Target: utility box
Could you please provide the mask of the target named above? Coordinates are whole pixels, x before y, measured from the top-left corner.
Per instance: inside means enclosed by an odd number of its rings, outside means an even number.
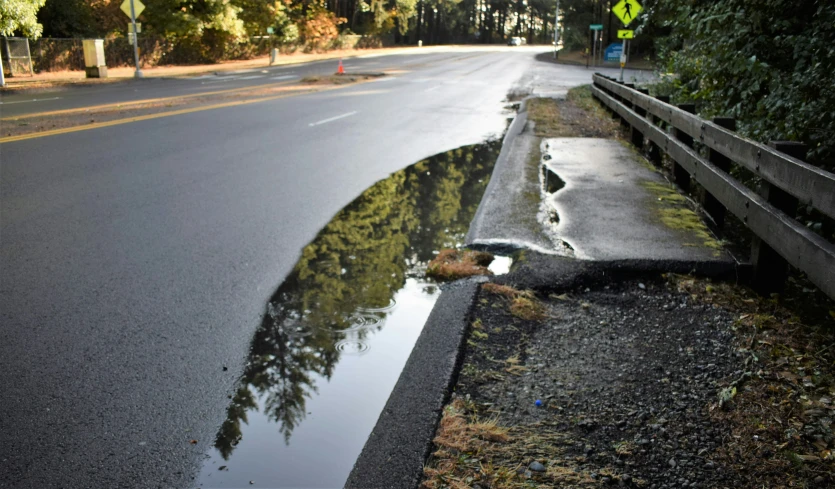
[[[85,64],[86,78],[107,78],[107,69],[105,61],[103,39],[85,39],[83,42],[83,49]]]

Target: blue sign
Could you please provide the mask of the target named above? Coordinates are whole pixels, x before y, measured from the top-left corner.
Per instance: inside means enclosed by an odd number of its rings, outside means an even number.
[[[623,47],[622,43],[612,43],[605,49],[604,56],[604,61],[610,61],[619,62],[623,51]]]

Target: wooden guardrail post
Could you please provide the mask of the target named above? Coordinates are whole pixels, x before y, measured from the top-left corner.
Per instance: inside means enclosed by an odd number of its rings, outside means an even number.
[[[621,117],[617,110],[613,110],[612,118],[615,120],[619,120],[623,126],[626,123],[624,118]],[[611,95],[615,100],[621,103],[625,103],[624,102],[623,98],[612,91]],[[619,84],[623,85],[625,83],[614,79],[613,82]]]
[[[722,228],[725,222],[726,208],[711,193],[706,191],[704,197],[703,204],[704,208],[714,221],[717,227]],[[731,161],[728,157],[709,147],[709,162],[726,173],[730,173]],[[724,117],[713,118],[713,123],[719,126],[732,131],[736,131],[736,119]]]
[[[779,292],[783,289],[788,271],[788,262],[771,247],[756,235],[752,241],[751,261],[753,266],[753,287],[761,293]],[[760,183],[758,193],[763,197],[773,206],[793,218],[797,216],[798,199],[790,194],[763,179]],[[781,152],[800,160],[805,160],[808,148],[804,143],[785,141],[770,141],[769,146]]]
[[[625,97],[621,97],[620,102],[628,108],[633,110],[633,105],[631,101]],[[621,127],[628,130],[630,129],[630,125],[627,119],[624,117],[620,119]],[[622,85],[628,88],[632,89],[636,88],[634,84],[622,82],[618,82]]]
[[[648,156],[650,161],[657,167],[661,168],[663,161],[663,155],[664,153],[658,145],[651,141],[650,142]],[[666,103],[670,103],[670,97],[668,96],[659,95],[655,97],[659,102]],[[651,118],[653,123],[658,126],[660,126],[662,122],[661,118],[653,115]]]
[[[689,193],[690,189],[690,173],[682,166],[677,162],[673,162],[673,174],[675,182],[685,193]],[[690,148],[693,148],[693,137],[680,129],[674,128],[674,137]],[[695,104],[679,104],[678,108],[688,113],[695,114],[696,110]]]
[[[642,150],[644,143],[644,134],[637,128],[633,126],[631,129],[631,142],[638,150]],[[645,109],[633,104],[633,110],[640,116],[646,118],[647,113]],[[637,89],[638,92],[646,95],[650,94],[648,89]]]

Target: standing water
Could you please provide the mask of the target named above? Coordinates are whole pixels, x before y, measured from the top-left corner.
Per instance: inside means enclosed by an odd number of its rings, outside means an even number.
[[[341,488],[386,402],[440,292],[435,282],[423,276],[426,265],[440,249],[461,246],[489,179],[501,145],[498,140],[438,154],[398,172],[372,186],[339,213],[303,251],[297,264],[266,305],[266,312],[252,342],[248,364],[198,480],[201,488],[230,487]]]

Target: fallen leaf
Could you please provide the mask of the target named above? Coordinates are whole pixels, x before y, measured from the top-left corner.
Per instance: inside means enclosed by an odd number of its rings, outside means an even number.
[[[194,445],[198,443],[199,442],[195,439],[191,439],[193,440],[190,440],[190,444]]]

